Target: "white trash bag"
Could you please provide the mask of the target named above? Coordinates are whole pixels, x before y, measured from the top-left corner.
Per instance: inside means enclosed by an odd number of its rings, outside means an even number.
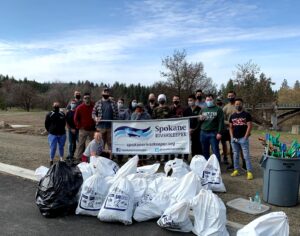
[[[155,163],[152,165],[147,165],[140,167],[137,168],[137,173],[141,173],[154,174],[157,172],[160,166],[160,164],[159,163]]]
[[[219,236],[229,236],[228,232],[226,228],[226,208],[224,204],[220,198],[210,190],[201,189],[199,194],[192,199],[191,206],[193,210],[194,218],[194,224],[193,233],[200,236],[212,236],[210,235]]]
[[[173,160],[171,160],[166,163],[164,168],[164,172],[165,172],[167,176],[171,176],[173,177],[180,178],[184,176],[186,174],[191,171],[190,167],[181,159],[176,158]]]
[[[93,175],[97,173],[103,176],[114,176],[117,172],[119,169],[119,168],[118,164],[111,160],[107,158],[99,156],[91,156],[90,159],[90,164],[93,171]]]
[[[84,181],[93,175],[93,170],[90,165],[90,164],[86,162],[83,162],[77,165],[77,166],[80,170],[82,174],[83,180]]]
[[[38,167],[35,171],[34,175],[35,175],[37,180],[40,181],[47,173],[49,169],[50,168],[48,168],[44,166],[42,166]]]
[[[195,155],[191,160],[190,166],[191,170],[195,173],[200,177],[202,178],[203,174],[203,171],[206,165],[207,161],[204,156],[200,155]]]
[[[134,204],[134,190],[132,185],[127,178],[121,178],[111,186],[111,187],[98,215],[98,220],[106,222],[120,222],[126,225],[132,224],[132,220]]]
[[[144,194],[147,188],[148,184],[147,179],[148,175],[138,173],[136,174],[132,174],[127,176],[127,178],[131,183],[133,187],[134,191],[134,205],[136,205],[140,200]]]
[[[135,174],[137,171],[137,166],[139,159],[138,155],[136,155],[129,160],[119,169],[114,177],[115,181],[116,181],[121,178],[128,176],[126,175]]]
[[[254,220],[245,226],[237,232],[237,236],[270,236],[268,235],[277,236],[288,236],[289,234],[289,228],[288,219],[285,213],[281,211],[279,212],[272,212],[268,214],[262,216]]]
[[[142,197],[138,203],[133,216],[134,219],[139,222],[145,221],[157,218],[159,218],[169,206],[171,201],[169,193],[165,192],[161,192],[157,193],[156,191],[151,188],[147,188],[147,189]]]
[[[165,210],[163,214],[157,222],[157,223],[160,227],[165,228],[169,230],[183,232],[191,232],[193,228],[193,225],[189,217],[190,207],[190,205],[188,201],[181,201],[171,206]]]
[[[172,196],[177,189],[180,183],[180,181],[178,178],[172,177],[161,176],[157,178],[152,182],[148,184],[157,190],[155,191],[157,192],[167,192]]]
[[[172,196],[177,202],[184,200],[189,201],[199,193],[201,186],[201,181],[199,176],[193,172],[190,172],[185,175],[185,176],[181,178],[178,186]]]
[[[109,186],[106,181],[104,177],[98,174],[95,174],[84,181],[82,187],[78,205],[76,210],[76,214],[89,215],[93,216],[97,216],[106,197],[109,189]]]
[[[226,189],[224,184],[222,180],[221,173],[219,162],[216,156],[214,155],[215,154],[211,155],[206,164],[203,171],[202,180],[202,187],[206,189],[209,189],[216,192],[226,192]]]

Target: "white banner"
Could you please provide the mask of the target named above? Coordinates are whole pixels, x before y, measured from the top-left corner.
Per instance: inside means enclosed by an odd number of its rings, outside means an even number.
[[[190,148],[189,125],[189,119],[183,119],[181,120],[174,120],[166,121],[152,120],[124,122],[120,121],[113,121],[112,130],[112,152],[115,154],[133,154],[131,155],[140,154],[190,154]]]

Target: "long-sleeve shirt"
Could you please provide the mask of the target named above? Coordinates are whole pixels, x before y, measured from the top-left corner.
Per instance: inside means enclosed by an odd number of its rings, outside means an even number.
[[[236,110],[234,104],[228,103],[223,107],[224,117],[224,121],[227,126],[229,125],[229,119],[232,114],[236,112]]]
[[[204,116],[205,118],[202,122],[201,126],[201,130],[208,131],[216,131],[221,134],[224,128],[224,115],[223,111],[220,107],[214,106],[212,107],[206,107],[201,110],[200,114]]]
[[[183,115],[184,117],[195,116],[199,115],[199,114],[201,110],[201,108],[197,106],[193,109],[190,107],[186,108],[184,111]],[[190,129],[196,129],[198,130],[200,126],[200,120],[199,122],[198,118],[190,118]]]
[[[153,119],[161,119],[170,118],[170,108],[167,106],[160,106],[156,107],[153,111],[152,116]]]
[[[74,118],[74,122],[75,124],[78,129],[83,129],[87,131],[91,131],[95,129],[95,123],[92,117],[93,105],[95,104],[91,103],[89,106],[83,103],[77,107],[75,113]]]
[[[101,100],[97,101],[93,109],[92,113],[92,117],[93,119],[98,118],[105,120],[118,120],[119,117],[118,112],[118,108],[116,102],[115,102],[111,100],[107,100],[99,99]],[[97,128],[111,128],[111,122],[101,121],[100,122],[96,124]]]
[[[45,127],[48,132],[49,133],[53,135],[61,135],[65,134],[65,130],[66,120],[65,114],[63,112],[59,112],[51,111],[46,116],[45,123]]]
[[[184,108],[180,105],[179,104],[176,108],[173,104],[170,108],[170,116],[174,118],[177,117],[183,117]]]

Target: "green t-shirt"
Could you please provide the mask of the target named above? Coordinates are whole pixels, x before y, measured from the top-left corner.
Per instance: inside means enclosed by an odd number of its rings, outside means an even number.
[[[220,134],[223,130],[224,126],[224,115],[223,111],[220,107],[216,106],[212,106],[214,107],[206,107],[201,110],[200,114],[204,116],[205,118],[202,122],[201,126],[201,130],[208,131],[216,131]]]

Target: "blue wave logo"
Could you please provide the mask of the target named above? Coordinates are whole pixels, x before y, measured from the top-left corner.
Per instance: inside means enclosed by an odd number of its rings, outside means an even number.
[[[144,129],[140,129],[134,128],[127,126],[121,126],[114,130],[115,137],[132,137],[145,138],[149,137],[152,133],[153,132],[149,129],[152,127],[149,127]]]

